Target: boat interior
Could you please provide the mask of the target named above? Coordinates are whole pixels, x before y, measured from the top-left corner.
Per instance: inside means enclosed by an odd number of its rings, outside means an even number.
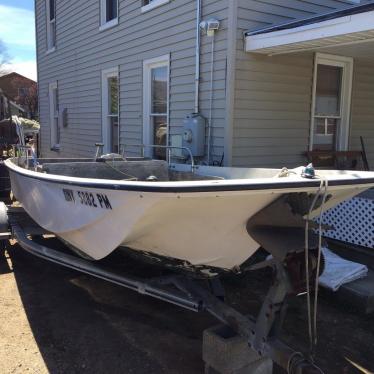
[[[115,180],[160,182],[175,181],[212,180],[220,180],[224,177],[209,175],[202,175],[196,172],[188,171],[179,171],[171,168],[167,162],[162,160],[145,160],[105,161],[99,162],[91,160],[85,160],[62,162],[54,162],[51,160],[39,160],[38,171],[43,173],[73,177],[86,178]]]
[[[302,179],[302,175],[304,168],[302,166],[292,169],[249,168],[231,167],[222,167],[199,165],[193,166],[187,163],[169,163],[163,160],[155,160],[137,157],[124,159],[118,158],[118,160],[97,158],[96,160],[91,158],[63,159],[39,159],[35,168],[31,158],[27,159],[16,158],[12,161],[19,166],[23,166],[28,165],[28,169],[47,174],[81,178],[128,181],[166,182],[191,181],[226,180],[251,179],[277,179],[287,177],[296,181]],[[318,178],[325,177],[335,179],[359,179],[365,177],[369,177],[368,172],[335,170],[316,170],[316,174]]]

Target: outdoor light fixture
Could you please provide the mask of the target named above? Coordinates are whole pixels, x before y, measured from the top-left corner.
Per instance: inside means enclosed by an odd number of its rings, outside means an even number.
[[[202,21],[200,24],[200,30],[206,35],[211,37],[215,35],[215,32],[219,30],[220,25],[220,21],[216,19],[212,18],[205,21]]]

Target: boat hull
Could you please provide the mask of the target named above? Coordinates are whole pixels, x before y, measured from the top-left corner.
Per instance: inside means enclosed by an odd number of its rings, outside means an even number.
[[[104,258],[121,245],[154,254],[186,261],[186,266],[202,266],[232,269],[240,265],[256,252],[259,246],[246,232],[246,223],[250,217],[288,191],[287,190],[249,191],[233,191],[197,193],[159,193],[78,187],[60,183],[52,183],[27,177],[11,172],[12,189],[14,194],[31,217],[46,230],[55,234],[88,256],[96,260]],[[338,191],[333,192],[335,199],[343,200],[358,193],[357,186],[349,190],[345,189],[343,194]]]
[[[238,184],[222,181],[180,184],[174,183],[172,188],[165,182],[160,189],[157,183],[143,184],[134,184],[115,181],[99,181],[91,180],[82,182],[83,178],[67,178],[50,176],[17,167],[8,160],[8,164],[13,192],[28,214],[44,229],[53,233],[87,256],[95,260],[99,260],[107,256],[121,245],[159,257],[166,257],[181,260],[185,267],[218,268],[230,270],[239,266],[257,251],[259,244],[248,235],[246,228],[247,221],[255,214],[284,194],[304,192],[315,193],[320,182],[291,181],[286,183],[275,180],[273,187],[260,188],[253,184]],[[329,187],[329,199],[325,208],[331,207],[371,187],[374,183],[342,183]]]
[[[259,248],[258,244],[249,237],[246,231],[246,223],[249,217],[279,196],[270,192],[263,194],[249,193],[245,198],[242,193],[235,192],[222,194],[213,193],[197,194],[171,194],[108,190],[81,187],[77,188],[66,184],[42,182],[11,173],[13,193],[33,219],[46,230],[55,234],[90,257],[96,260],[104,258],[121,245],[159,255],[184,260],[195,266],[202,265],[230,269],[246,260]],[[100,204],[100,199],[107,202]]]

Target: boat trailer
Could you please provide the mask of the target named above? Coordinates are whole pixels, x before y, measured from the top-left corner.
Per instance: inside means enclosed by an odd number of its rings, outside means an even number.
[[[49,233],[36,224],[21,207],[7,206],[0,201],[0,248],[5,250],[10,239],[15,239],[24,250],[38,257],[80,272],[132,290],[144,295],[150,296],[195,312],[206,311],[247,341],[249,346],[258,356],[268,358],[281,367],[289,374],[313,374],[323,372],[307,356],[294,350],[278,339],[279,331],[284,317],[286,304],[285,299],[292,291],[293,287],[284,266],[280,266],[278,261],[272,261],[275,277],[257,318],[249,317],[240,313],[223,301],[223,289],[218,279],[209,280],[209,289],[203,282],[178,274],[147,279],[124,275],[74,255],[39,244],[33,237],[40,237]],[[269,265],[256,265],[250,270],[255,270]],[[257,233],[260,237],[262,232]]]

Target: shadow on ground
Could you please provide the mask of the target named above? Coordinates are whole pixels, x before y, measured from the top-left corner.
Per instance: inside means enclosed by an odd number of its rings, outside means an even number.
[[[17,246],[13,246],[8,250],[12,263],[15,277],[24,308],[39,349],[50,372],[55,373],[192,373],[203,372],[203,363],[201,359],[201,331],[216,322],[205,315],[199,316],[195,314],[133,292],[52,264],[34,257],[24,252]],[[2,258],[0,268],[0,272],[6,271],[6,266]]]
[[[202,331],[217,322],[206,314],[196,314],[162,302],[52,264],[24,252],[15,244],[8,251],[21,299],[37,344],[50,373],[189,373],[203,373],[204,368],[201,356]],[[319,317],[320,340],[317,351],[318,363],[328,374],[359,373],[346,358],[369,370],[374,371],[374,317],[365,317],[342,305],[335,304],[322,296]],[[260,271],[255,274],[224,280],[231,304],[243,312],[256,311],[269,283],[270,275],[268,271]],[[307,349],[305,298],[299,298],[291,303],[285,326],[285,341],[298,350]],[[11,271],[4,256],[0,258],[0,275]],[[132,271],[135,263],[129,261],[127,270]],[[118,261],[115,256],[110,261]],[[144,266],[144,271],[150,270]]]

